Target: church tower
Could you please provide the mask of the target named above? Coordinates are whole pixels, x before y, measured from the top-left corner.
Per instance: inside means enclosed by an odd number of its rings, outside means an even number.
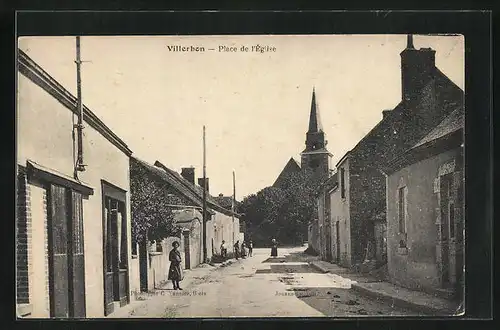
[[[322,128],[315,94],[315,90],[313,87],[309,124],[308,130],[306,134],[306,142],[305,140],[306,147],[301,154],[301,167],[303,170],[310,169],[319,174],[328,176],[330,169],[330,160],[332,155],[326,148],[327,141],[325,141],[325,135]]]

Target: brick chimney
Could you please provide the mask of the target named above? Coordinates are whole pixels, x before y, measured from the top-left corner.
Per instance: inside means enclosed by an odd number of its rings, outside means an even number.
[[[193,167],[185,167],[181,169],[181,176],[185,179],[193,184],[195,184],[195,168]]]
[[[204,184],[203,186],[203,180],[205,179],[201,178],[198,178],[198,185],[203,188]],[[209,178],[206,178],[206,184],[207,194],[209,191]]]
[[[402,94],[402,101],[411,101],[415,100],[422,89],[434,76],[436,71],[435,62],[435,51],[430,48],[425,48],[415,49],[413,43],[413,35],[407,35],[407,47],[400,53],[401,59]]]

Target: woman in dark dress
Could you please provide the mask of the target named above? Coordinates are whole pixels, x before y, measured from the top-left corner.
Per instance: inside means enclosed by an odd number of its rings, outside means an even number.
[[[278,254],[277,249],[277,243],[276,239],[273,238],[272,240],[271,255],[273,257],[277,257]]]
[[[236,259],[238,259],[240,255],[239,250],[239,239],[234,245],[234,254]]]
[[[169,270],[168,279],[172,281],[174,290],[182,290],[179,285],[179,282],[183,280],[183,273],[181,263],[181,255],[178,249],[180,244],[175,240],[172,244],[173,248],[170,252],[169,257],[170,262],[171,262]]]
[[[251,257],[253,252],[253,244],[252,240],[250,240],[248,245],[248,249],[249,253],[248,252],[249,257]]]

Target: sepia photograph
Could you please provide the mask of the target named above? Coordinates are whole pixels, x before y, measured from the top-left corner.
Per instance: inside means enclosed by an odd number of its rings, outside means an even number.
[[[24,36],[17,39],[16,152],[16,310],[18,319],[85,318],[133,319],[308,317],[325,318],[462,316],[465,312],[465,206],[464,197],[465,101],[465,37],[459,34],[313,34],[309,35],[260,35]]]

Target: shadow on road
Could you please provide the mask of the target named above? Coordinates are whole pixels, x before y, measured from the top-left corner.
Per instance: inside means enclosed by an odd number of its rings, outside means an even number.
[[[300,288],[290,290],[295,292],[296,297],[313,308],[330,317],[349,317],[372,316],[411,316],[424,315],[415,312],[395,307],[378,300],[364,297],[357,294],[351,290],[340,288]]]
[[[308,265],[290,265],[285,264],[281,265],[270,265],[270,269],[258,269],[256,270],[256,274],[285,273],[317,273],[315,274],[322,273],[314,268],[313,268]]]
[[[302,251],[300,252],[293,252],[288,255],[284,256],[274,257],[276,258],[270,257],[262,262],[264,263],[275,263],[296,262],[309,262],[317,260],[319,260],[319,256],[312,256],[307,254]]]

